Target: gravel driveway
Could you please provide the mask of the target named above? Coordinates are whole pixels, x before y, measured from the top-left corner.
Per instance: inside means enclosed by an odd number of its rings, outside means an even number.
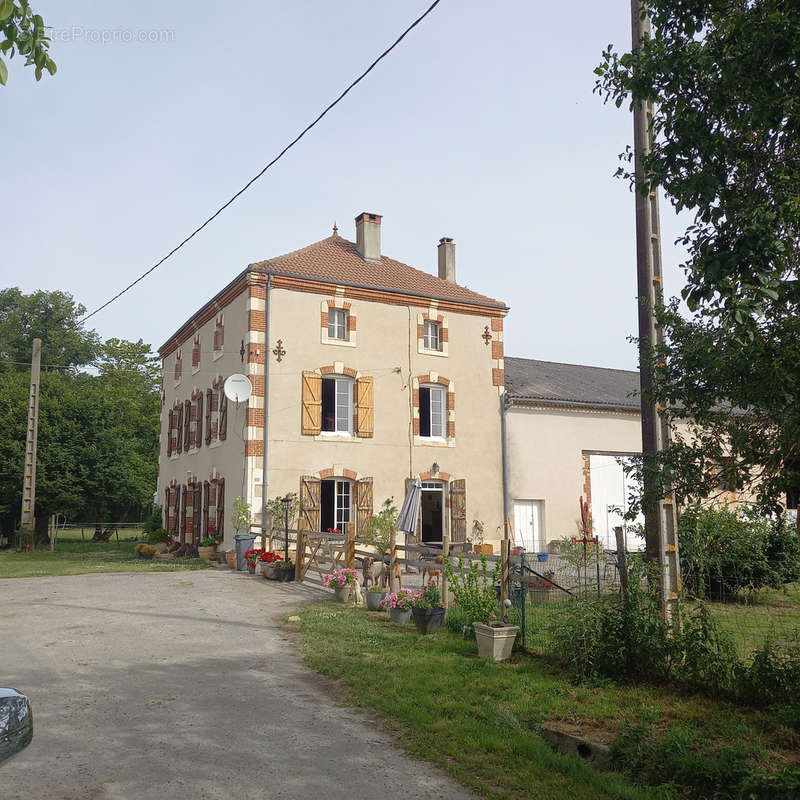
[[[315,589],[265,582],[228,572],[204,572],[90,575],[51,578],[0,580],[0,685],[11,685],[30,696],[36,718],[33,744],[0,767],[0,793],[4,800],[89,800],[93,798],[149,800],[279,798],[289,800],[456,798],[474,797],[433,767],[409,759],[372,723],[334,702],[316,675],[303,666],[277,618],[317,594]]]

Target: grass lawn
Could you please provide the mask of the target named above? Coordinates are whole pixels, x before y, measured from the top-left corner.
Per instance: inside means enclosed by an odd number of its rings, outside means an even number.
[[[90,542],[93,530],[85,529],[86,540],[81,540],[80,529],[68,530],[58,536],[55,552],[50,552],[48,545],[38,546],[34,552],[18,553],[12,549],[0,550],[0,578],[58,576],[91,573],[122,572],[157,572],[209,568],[208,564],[200,559],[143,560],[134,552],[136,532],[120,531],[120,542],[115,539],[107,543]]]
[[[795,583],[786,585],[785,590],[763,589],[752,594],[741,602],[709,603],[709,607],[721,628],[732,636],[741,657],[747,658],[769,638],[779,642],[796,641],[800,638],[800,584]]]
[[[535,658],[517,654],[509,663],[495,664],[478,658],[475,643],[445,631],[430,637],[418,636],[412,626],[391,625],[384,614],[327,603],[305,608],[299,615],[305,661],[319,672],[339,681],[349,704],[375,712],[397,734],[411,755],[436,763],[485,798],[546,797],[550,800],[572,800],[576,798],[766,798],[777,800],[800,797],[800,713],[790,709],[761,711],[676,693],[668,688],[606,684],[589,687],[572,685],[556,669]],[[555,753],[538,733],[543,722],[557,723],[588,738],[611,744],[619,772],[602,772],[574,757]]]

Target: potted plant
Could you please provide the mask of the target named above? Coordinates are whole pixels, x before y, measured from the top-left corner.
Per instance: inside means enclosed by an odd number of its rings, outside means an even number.
[[[244,555],[244,556],[249,574],[254,574],[256,565],[259,561],[259,557],[262,552],[260,549],[254,549],[247,550]]]
[[[225,552],[226,558],[226,563],[230,569],[236,570],[237,566],[237,555],[236,550],[229,550]]]
[[[278,581],[287,582],[295,581],[295,563],[291,559],[284,561],[282,560],[274,562],[276,578]]]
[[[404,588],[395,593],[388,594],[380,603],[381,607],[389,609],[390,619],[393,623],[406,624],[410,621],[414,594],[410,589]]]
[[[278,563],[284,559],[278,554],[271,551],[265,551],[267,552],[262,552],[259,558],[262,568],[261,572],[264,579],[273,580],[278,580]]]
[[[473,550],[476,554],[483,555],[492,555],[494,551],[493,545],[484,543],[484,537],[485,533],[483,521],[474,518],[472,525],[472,530],[473,542],[477,542],[473,546]]]
[[[366,601],[368,609],[372,611],[381,611],[382,603],[387,594],[386,589],[378,584],[374,584],[367,587],[366,594]]]
[[[422,634],[432,634],[438,632],[442,625],[445,614],[445,609],[442,605],[442,598],[438,587],[434,581],[430,581],[426,586],[413,595],[412,606],[412,614],[417,631]]]
[[[202,539],[198,547],[198,554],[201,559],[209,563],[213,554],[216,550],[216,540],[210,535]]]
[[[343,603],[347,602],[349,598],[351,588],[357,585],[358,574],[355,570],[347,568],[342,568],[325,575],[323,578],[324,587],[333,589],[337,601]]]

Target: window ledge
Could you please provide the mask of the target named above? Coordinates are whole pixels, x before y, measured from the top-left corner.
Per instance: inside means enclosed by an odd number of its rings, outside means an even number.
[[[208,446],[209,450],[220,446],[223,444],[223,440],[215,439],[211,441],[211,442]]]
[[[440,357],[448,357],[448,352],[440,350],[436,350],[428,349],[423,347],[419,349],[420,354],[424,355],[428,355]]]
[[[178,387],[181,385],[181,379],[177,379],[179,380],[175,380],[173,385],[177,388]]]
[[[453,438],[448,439],[417,436],[414,436],[414,445],[437,447],[455,447],[455,439]]]
[[[216,361],[224,355],[224,349],[214,350],[212,357],[212,361]]]
[[[325,345],[329,345],[349,347],[356,347],[356,341],[335,339],[331,339],[327,337],[323,337],[320,342]]]
[[[365,440],[352,434],[348,433],[348,434],[332,432],[324,432],[313,437],[315,441],[341,442],[346,443],[359,443]]]
[[[193,376],[194,375],[198,373],[199,371],[200,373],[200,367],[199,365],[196,367],[193,366],[191,371]]]

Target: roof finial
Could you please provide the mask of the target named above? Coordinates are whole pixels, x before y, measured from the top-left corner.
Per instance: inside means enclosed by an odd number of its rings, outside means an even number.
[[[334,220],[333,231],[333,236],[338,236],[338,228],[336,223]]]

